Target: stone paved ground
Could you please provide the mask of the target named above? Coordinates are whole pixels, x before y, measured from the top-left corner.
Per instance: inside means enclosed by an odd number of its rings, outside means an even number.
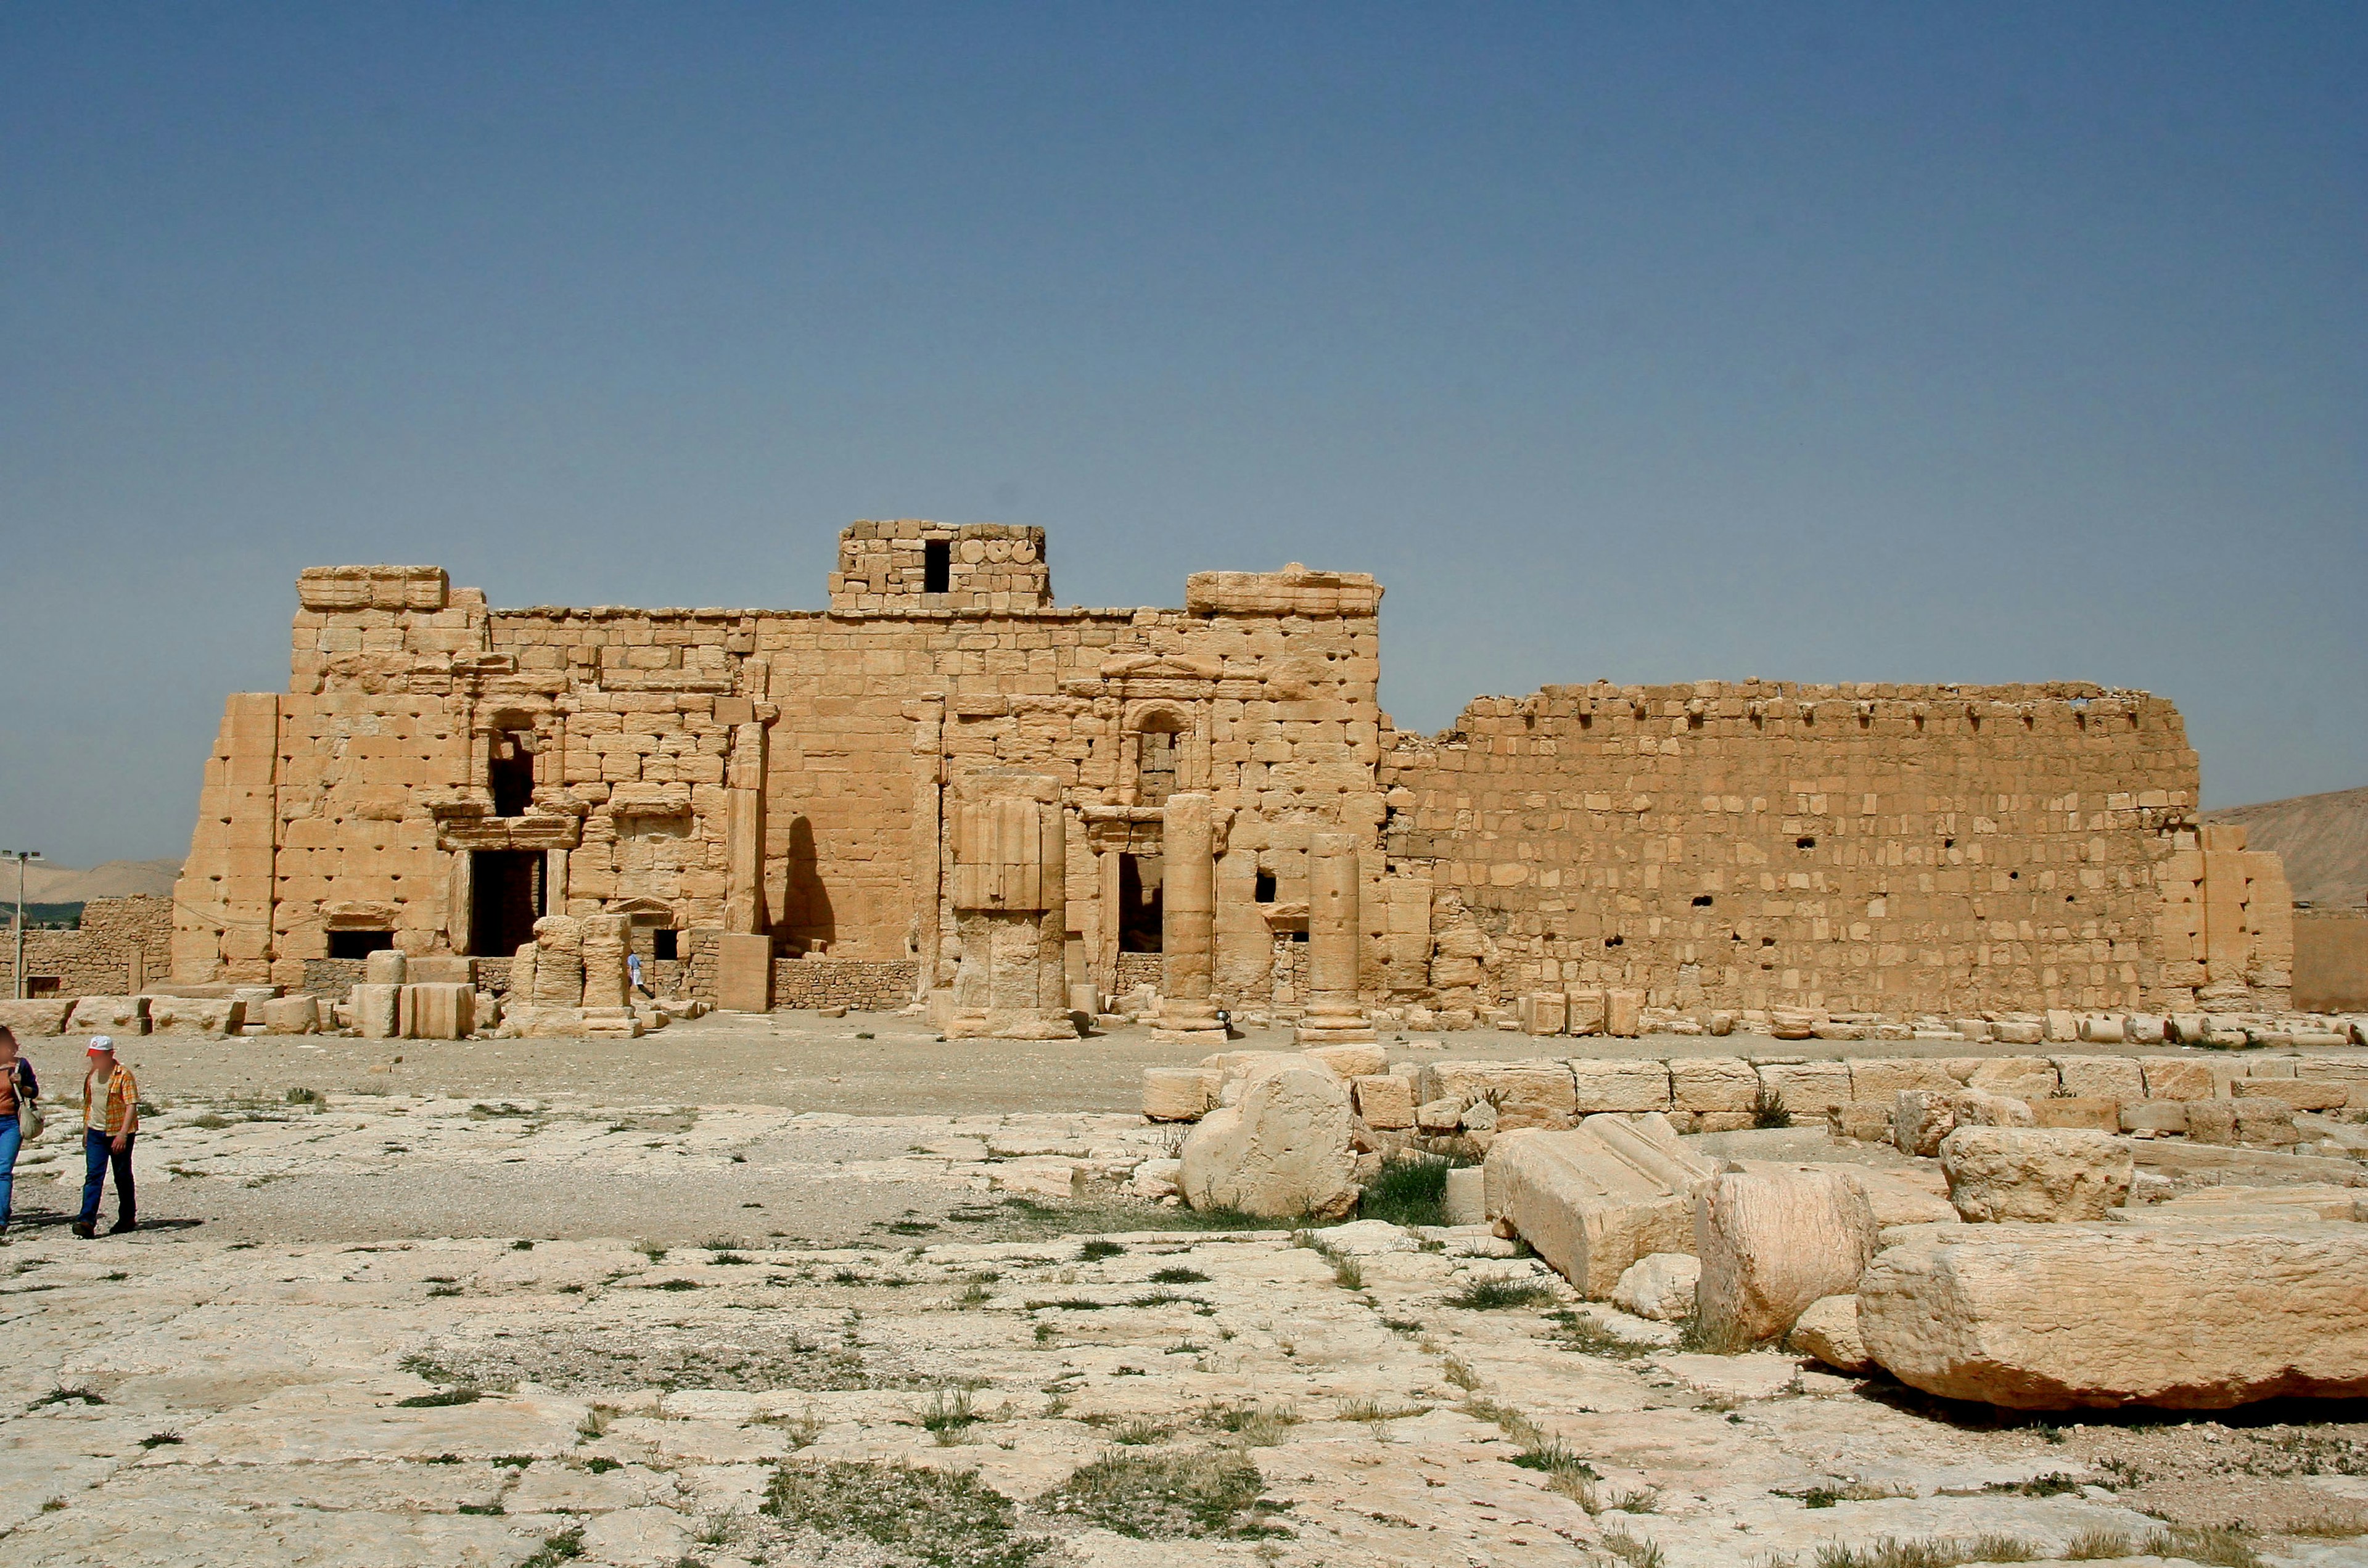
[[[1711,1358],[1646,1342],[1670,1332],[1570,1301],[1557,1280],[1492,1237],[1359,1225],[1298,1246],[1287,1233],[1175,1231],[1184,1218],[1112,1186],[1173,1135],[1121,1112],[1054,1110],[861,1117],[722,1096],[685,1103],[544,1073],[495,1095],[427,1093],[398,1074],[312,1074],[324,1103],[288,1105],[289,1074],[208,1094],[176,1042],[141,1041],[153,1094],[168,1099],[141,1146],[150,1231],[86,1244],[64,1234],[61,1142],[37,1143],[20,1169],[17,1226],[0,1253],[0,1523],[6,1562],[102,1564],[1487,1564],[1816,1562],[1821,1546],[2004,1533],[2044,1558],[2100,1529],[2138,1545],[2163,1519],[2339,1529],[2368,1519],[2368,1429],[2345,1410],[2279,1409],[2232,1421],[2064,1425],[1938,1410],[1896,1388],[1829,1376],[1778,1353]],[[2368,1561],[2351,1535],[2252,1537],[2266,1562],[2317,1564]],[[1533,1287],[1536,1299],[1492,1308],[1455,1302],[1483,1281]]]

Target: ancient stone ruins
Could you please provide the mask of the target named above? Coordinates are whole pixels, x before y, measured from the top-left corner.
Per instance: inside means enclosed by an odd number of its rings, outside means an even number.
[[[2275,1011],[2290,987],[2291,903],[2276,857],[2245,850],[2242,828],[2197,827],[2197,762],[2169,702],[2075,682],[1991,687],[1713,681],[1674,687],[1551,686],[1525,699],[1481,698],[1441,736],[1400,733],[1378,706],[1380,586],[1365,574],[1305,570],[1192,574],[1180,609],[1082,609],[1054,604],[1042,529],[880,521],[846,529],[826,611],[491,608],[434,567],[324,567],[301,574],[289,689],[229,699],[175,905],[171,978],[342,993],[368,951],[486,961],[463,976],[507,994],[507,964],[546,920],[619,919],[659,991],[727,1006],[927,1004],[960,1033],[1036,1034],[1148,986],[1178,1032],[1210,1034],[1217,1009],[1296,1019],[1314,1040],[1357,1040],[1378,1007],[1417,1027],[1464,1028],[1543,997],[1674,1018],[1796,1008],[1864,1026],[2010,1010]]]

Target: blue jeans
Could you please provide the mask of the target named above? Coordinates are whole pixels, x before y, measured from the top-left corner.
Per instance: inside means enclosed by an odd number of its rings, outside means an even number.
[[[84,1187],[80,1222],[95,1225],[100,1204],[104,1176],[111,1161],[116,1180],[120,1225],[132,1222],[135,1213],[135,1195],[132,1170],[132,1153],[137,1135],[127,1136],[124,1148],[119,1153],[111,1148],[112,1140],[105,1132],[85,1129],[86,1177]]]
[[[12,1212],[13,1192],[13,1172],[21,1146],[21,1130],[15,1115],[0,1117],[0,1225],[6,1225]]]

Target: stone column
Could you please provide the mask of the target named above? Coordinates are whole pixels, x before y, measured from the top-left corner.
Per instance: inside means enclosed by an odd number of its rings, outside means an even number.
[[[1376,1039],[1358,995],[1360,929],[1359,901],[1360,869],[1356,835],[1326,831],[1311,835],[1309,850],[1308,971],[1309,1002],[1295,1032],[1301,1046],[1369,1042]]]
[[[1154,1038],[1224,1041],[1227,1035],[1214,1014],[1212,996],[1214,836],[1211,797],[1201,792],[1171,794],[1163,807],[1162,968],[1161,1009]]]
[[[944,763],[942,737],[945,703],[942,694],[928,693],[907,710],[916,721],[912,750],[916,760],[910,884],[913,911],[914,949],[916,961],[916,1000],[925,1000],[946,978],[939,972],[944,827],[943,793]]]
[[[586,1035],[594,1038],[637,1038],[641,1032],[638,1019],[629,1005],[627,959],[630,938],[630,916],[600,914],[581,918],[581,959],[584,980],[583,1005]]]
[[[764,893],[765,840],[766,725],[757,719],[734,725],[726,773],[727,797],[726,839],[727,878],[723,927],[728,934],[763,933],[768,926]]]

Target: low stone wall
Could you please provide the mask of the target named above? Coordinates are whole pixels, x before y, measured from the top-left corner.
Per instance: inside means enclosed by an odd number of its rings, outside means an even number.
[[[67,997],[131,994],[169,980],[171,964],[172,900],[142,895],[87,901],[77,930],[28,929],[25,934],[26,971],[32,994]],[[12,913],[0,926],[0,996],[14,996],[17,991],[15,967],[16,937]]]
[[[774,960],[773,1006],[777,1009],[812,1009],[842,1006],[853,1010],[880,1012],[899,1010],[913,1000],[919,972],[916,960],[871,960],[803,958]]]
[[[1149,985],[1156,992],[1162,983],[1162,955],[1157,953],[1122,953],[1117,956],[1116,971],[1116,994],[1124,995],[1144,985]]]

